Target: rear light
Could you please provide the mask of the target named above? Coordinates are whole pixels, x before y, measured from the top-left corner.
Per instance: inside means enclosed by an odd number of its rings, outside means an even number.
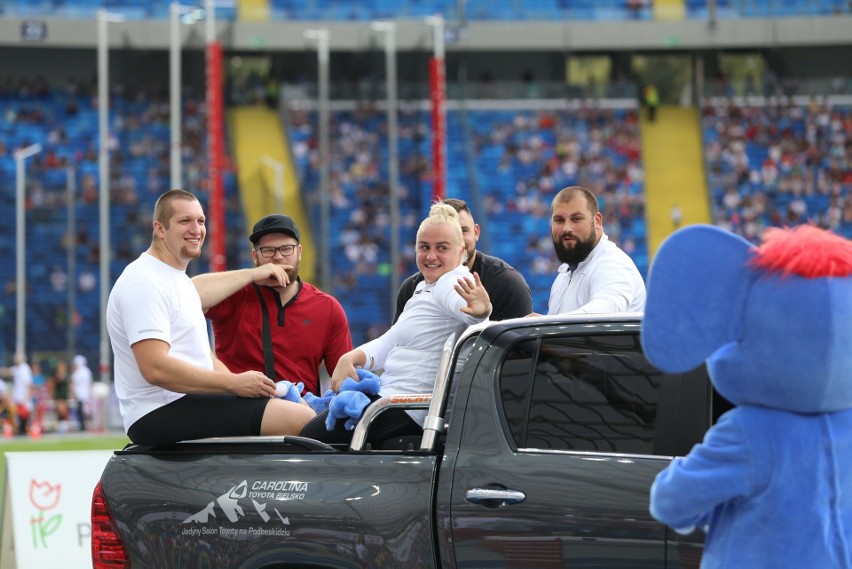
[[[121,537],[112,519],[100,482],[98,482],[93,494],[91,514],[92,534],[91,544],[93,569],[114,569],[130,567],[127,551],[122,542]]]

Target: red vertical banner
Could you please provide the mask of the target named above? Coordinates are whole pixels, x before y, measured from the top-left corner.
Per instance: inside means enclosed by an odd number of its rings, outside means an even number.
[[[433,57],[430,61],[429,75],[430,83],[431,114],[433,135],[432,144],[433,166],[433,200],[439,200],[445,198],[446,188],[446,126],[445,103],[446,95],[444,59]]]
[[[224,220],[222,167],[224,142],[222,82],[222,48],[220,42],[209,42],[206,47],[207,53],[206,86],[208,145],[208,183],[209,198],[208,213],[210,222],[208,232],[211,236],[212,249],[210,257],[210,270],[215,272],[225,270],[225,241],[226,229]]]

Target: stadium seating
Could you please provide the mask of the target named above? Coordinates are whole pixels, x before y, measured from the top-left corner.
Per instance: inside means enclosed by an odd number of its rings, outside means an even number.
[[[719,101],[705,105],[703,124],[708,182],[715,223],[756,242],[764,227],[812,223],[852,239],[852,168],[848,154],[852,107],[833,104],[814,98],[808,105],[790,100],[771,102],[767,105],[738,105],[730,101]]]
[[[65,350],[69,286],[78,286],[79,275],[87,271],[99,276],[98,146],[98,114],[92,103],[93,97],[86,86],[79,86],[73,94],[60,90],[32,94],[4,93],[0,96],[0,114],[5,118],[0,129],[0,144],[10,153],[16,148],[41,142],[45,150],[27,160],[26,256],[27,266],[27,344],[41,351]],[[149,245],[153,204],[157,197],[169,188],[169,146],[168,105],[161,96],[138,91],[132,98],[115,93],[111,100],[111,132],[115,142],[110,161],[110,234],[113,250],[109,266],[111,279],[116,279],[127,263],[136,258]],[[204,121],[196,112],[199,104],[188,97],[184,102],[184,178],[188,188],[195,189],[206,208],[207,197],[205,175]],[[76,339],[78,351],[97,360],[100,327],[99,290],[97,283],[92,290],[76,290]],[[241,256],[235,250],[244,246],[244,222],[237,195],[236,179],[231,171],[224,172],[225,195],[231,206],[225,208],[230,237],[228,258],[237,263]],[[0,260],[0,274],[9,275],[2,301],[3,313],[14,315],[15,225],[10,223],[0,234]],[[74,167],[76,191],[76,275],[67,275],[67,240],[68,216],[66,195],[70,165]],[[4,189],[2,213],[5,219],[15,219],[15,161],[0,159],[0,186]],[[14,338],[14,318],[2,318],[3,338]],[[206,256],[189,269],[195,273],[208,269]],[[54,287],[50,274],[64,273],[65,285]]]
[[[478,108],[448,112],[448,195],[467,199],[484,232],[479,248],[505,259],[524,273],[533,291],[535,309],[544,311],[555,265],[548,230],[549,200],[555,190],[578,182],[599,193],[606,232],[632,256],[644,275],[648,267],[642,162],[635,108],[534,109],[521,107],[513,110]],[[715,222],[754,240],[765,226],[812,222],[852,238],[852,169],[849,164],[850,107],[818,100],[779,101],[741,106],[726,100],[710,100],[702,110],[707,172]],[[48,91],[34,84],[0,94],[0,145],[7,153],[32,143],[42,142],[45,151],[27,160],[27,222],[28,340],[44,350],[64,347],[67,298],[61,273],[66,269],[67,211],[64,206],[67,166],[76,166],[78,246],[75,257],[78,275],[64,276],[67,286],[75,285],[80,272],[99,273],[97,114],[90,89]],[[374,107],[353,105],[350,110],[332,112],[331,219],[332,293],[340,299],[350,318],[355,342],[361,342],[384,330],[392,315],[386,114]],[[168,108],[161,94],[145,93],[128,97],[116,92],[111,105],[115,152],[111,159],[111,278],[148,245],[152,200],[168,187]],[[414,271],[412,238],[431,201],[431,132],[429,112],[403,104],[398,115],[401,277]],[[302,111],[290,114],[289,134],[304,196],[310,207],[313,228],[319,228],[316,114]],[[185,100],[184,179],[206,202],[203,140],[204,123],[197,101]],[[228,257],[232,267],[245,266],[244,227],[233,171],[226,170]],[[77,294],[77,337],[82,350],[97,351],[99,290],[95,287]],[[0,162],[3,219],[14,219],[15,161]],[[0,271],[14,276],[14,228],[8,225],[0,235]],[[1,305],[6,315],[14,314],[14,279],[8,276]],[[14,335],[12,317],[1,324],[6,345]],[[206,258],[192,265],[192,271],[207,271]]]
[[[648,257],[644,221],[643,186],[635,109],[559,111],[521,111],[478,110],[448,112],[447,196],[466,199],[483,231],[480,248],[509,262],[529,279],[536,309],[546,312],[547,298],[556,266],[549,235],[549,203],[554,191],[579,182],[599,192],[607,233],[631,253],[643,274],[647,271]],[[363,108],[332,113],[331,235],[333,294],[341,301],[349,316],[354,342],[364,341],[387,326],[391,317],[389,210],[387,204],[387,156],[384,112]],[[402,278],[417,270],[413,257],[413,238],[420,220],[426,215],[432,198],[429,114],[421,111],[401,112],[399,144]],[[320,178],[309,148],[316,152],[316,116],[299,112],[291,119],[294,149],[300,169],[303,195],[316,196]],[[313,226],[320,227],[317,201],[312,201]]]

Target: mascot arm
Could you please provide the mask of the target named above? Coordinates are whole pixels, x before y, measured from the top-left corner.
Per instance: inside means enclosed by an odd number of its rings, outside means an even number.
[[[703,443],[696,445],[686,457],[676,459],[665,469],[658,474],[651,488],[651,502],[650,509],[652,516],[677,530],[688,530],[697,526],[703,528],[708,524],[715,509],[726,502],[739,496],[749,495],[754,484],[752,458],[747,439],[735,418],[729,412],[707,434]]]

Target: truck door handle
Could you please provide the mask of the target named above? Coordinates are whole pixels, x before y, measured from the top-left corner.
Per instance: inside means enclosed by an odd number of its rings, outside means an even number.
[[[501,508],[505,506],[524,502],[526,498],[524,493],[516,490],[502,489],[473,488],[466,491],[465,497],[468,502],[481,505],[490,508]]]

